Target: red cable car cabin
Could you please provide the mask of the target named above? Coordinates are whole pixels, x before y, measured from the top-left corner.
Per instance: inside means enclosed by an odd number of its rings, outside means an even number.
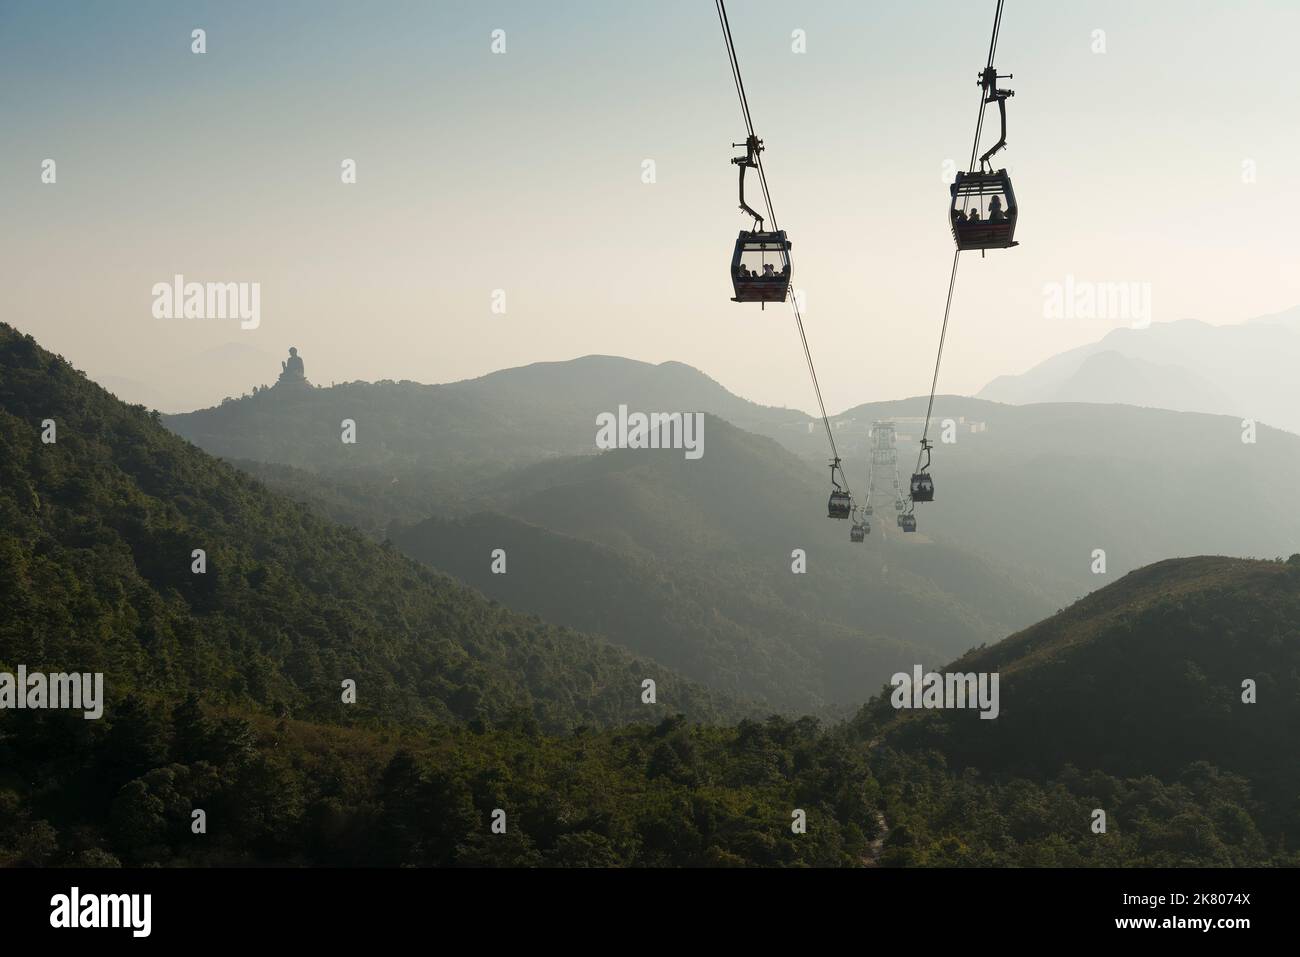
[[[1012,185],[1006,169],[988,173],[957,172],[955,182],[949,187],[952,198],[950,217],[952,231],[958,250],[979,250],[1009,248],[1018,245],[1014,238],[1018,210]]]
[[[787,297],[791,273],[789,254],[791,246],[784,231],[767,232],[741,231],[734,248],[731,270],[735,302],[783,302]]]

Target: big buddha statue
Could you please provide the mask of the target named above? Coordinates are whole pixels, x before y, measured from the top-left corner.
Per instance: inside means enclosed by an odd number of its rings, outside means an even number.
[[[276,384],[278,386],[301,386],[307,384],[303,359],[299,357],[297,347],[290,347],[288,359],[282,362],[282,371]]]

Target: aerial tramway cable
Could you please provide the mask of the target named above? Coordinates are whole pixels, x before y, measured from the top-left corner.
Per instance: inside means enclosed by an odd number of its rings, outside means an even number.
[[[916,468],[918,474],[922,469],[922,459],[926,459],[927,469],[929,447],[928,434],[945,343],[961,250],[959,247],[954,254],[931,387]],[[985,109],[988,102],[986,90],[982,89],[976,129],[968,168],[971,173],[975,173]],[[986,77],[993,67],[1000,29],[1004,0],[997,0],[997,4],[985,72]]]
[[[803,350],[832,454],[832,483],[839,489],[839,483],[835,481],[836,469],[844,482],[843,492],[849,493],[848,485],[838,452],[824,402],[797,299],[792,289],[788,291],[788,297],[792,307]],[[715,0],[720,22],[727,48],[729,60],[748,136],[751,143],[757,141],[736,52],[723,0]],[[778,225],[760,152],[755,151],[757,169],[768,215],[773,231],[779,231]],[[782,256],[788,268],[788,252],[783,249]]]

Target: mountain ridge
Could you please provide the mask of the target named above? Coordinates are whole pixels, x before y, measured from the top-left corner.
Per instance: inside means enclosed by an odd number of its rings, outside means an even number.
[[[1251,418],[1295,433],[1300,432],[1300,392],[1292,371],[1300,360],[1300,306],[1274,314],[1256,317],[1237,324],[1215,325],[1192,319],[1152,324],[1145,328],[1114,328],[1096,341],[1050,357],[1021,373],[997,376],[978,392],[977,397],[1016,404],[1051,401],[1065,397],[1097,403],[1122,402],[1147,391],[1147,402],[1176,411],[1197,411]],[[1088,358],[1111,351],[1139,363],[1122,376],[1074,381]]]
[[[355,531],[320,518],[164,429],[156,416],[120,402],[29,338],[0,323],[0,466],[5,547],[0,553],[9,616],[0,631],[0,661],[38,666],[32,648],[64,664],[84,656],[79,668],[115,672],[123,690],[146,684],[178,694],[201,686],[215,700],[334,720],[470,720],[480,714],[499,717],[521,707],[549,727],[608,722],[638,717],[640,680],[656,673],[668,700],[675,685],[683,710],[710,713],[725,698],[706,692],[657,665],[595,639],[508,612]],[[348,678],[362,690],[352,711],[340,703],[339,682]],[[57,587],[40,587],[40,574],[60,569]],[[41,421],[54,422],[53,441],[43,442]],[[85,581],[75,588],[64,577],[74,567]],[[76,625],[61,601],[80,608]]]

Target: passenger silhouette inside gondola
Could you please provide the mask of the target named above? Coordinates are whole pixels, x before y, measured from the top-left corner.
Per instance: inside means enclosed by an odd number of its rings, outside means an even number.
[[[980,214],[978,209],[971,209],[969,215],[968,222],[975,223],[980,222]]]
[[[962,210],[956,210],[954,213],[955,218],[958,223],[967,223],[967,216],[965,210]]]
[[[773,265],[769,263],[764,265],[763,278],[776,278]]]
[[[989,216],[989,220],[993,222],[1005,221],[1005,216],[1002,210],[1002,203],[1000,197],[995,195],[990,199]]]

